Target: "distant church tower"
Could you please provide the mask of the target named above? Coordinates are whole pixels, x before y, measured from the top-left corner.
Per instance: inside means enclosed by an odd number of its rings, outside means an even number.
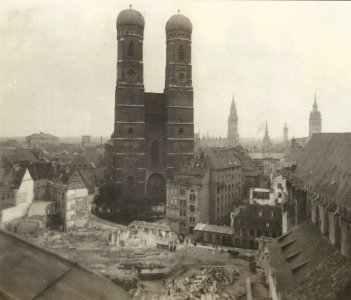
[[[267,152],[271,150],[271,141],[269,136],[268,129],[267,120],[266,122],[265,135],[262,142],[262,150]]]
[[[288,135],[288,128],[286,122],[283,130],[283,142],[284,144],[288,144],[289,140]]]
[[[236,107],[234,98],[234,94],[233,96],[230,111],[230,113],[228,119],[228,125],[227,140],[228,146],[234,146],[238,145],[239,141],[238,126],[238,119]]]
[[[310,113],[309,124],[309,137],[311,137],[314,133],[318,133],[322,132],[322,123],[321,114],[319,110],[318,112],[318,107],[316,99],[316,93],[314,99],[313,109]]]

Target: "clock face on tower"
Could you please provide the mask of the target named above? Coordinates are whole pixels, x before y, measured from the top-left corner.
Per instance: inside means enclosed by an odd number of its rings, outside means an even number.
[[[181,82],[187,81],[186,80],[186,74],[183,72],[181,71],[177,73],[177,79]]]
[[[132,79],[135,78],[136,78],[137,74],[137,70],[133,67],[129,67],[126,72],[127,77]]]

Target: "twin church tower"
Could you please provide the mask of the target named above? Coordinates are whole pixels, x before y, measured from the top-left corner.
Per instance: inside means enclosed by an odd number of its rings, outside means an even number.
[[[170,18],[166,25],[166,55],[165,88],[163,93],[147,93],[144,89],[143,54],[143,39],[145,22],[143,16],[137,11],[131,8],[120,12],[117,19],[117,37],[118,45],[117,68],[117,81],[115,95],[115,116],[114,129],[108,154],[110,169],[110,176],[126,195],[144,195],[157,201],[154,197],[165,200],[167,179],[179,168],[186,165],[193,157],[194,151],[194,117],[191,54],[191,44],[192,24],[188,18],[178,13]]]

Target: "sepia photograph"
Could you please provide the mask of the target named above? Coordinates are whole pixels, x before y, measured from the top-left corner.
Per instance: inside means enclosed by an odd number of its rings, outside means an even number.
[[[285,300],[351,300],[351,2],[303,1],[164,0],[1,0],[0,5],[0,300]]]

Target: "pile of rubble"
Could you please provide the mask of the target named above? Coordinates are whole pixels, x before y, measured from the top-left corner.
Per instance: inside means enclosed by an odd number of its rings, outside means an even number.
[[[221,299],[236,300],[235,296],[230,294],[226,288],[228,286],[234,283],[239,277],[239,272],[235,269],[222,266],[206,266],[194,271],[190,276],[182,280],[177,281],[173,280],[166,285],[167,294],[164,299],[211,299]]]

